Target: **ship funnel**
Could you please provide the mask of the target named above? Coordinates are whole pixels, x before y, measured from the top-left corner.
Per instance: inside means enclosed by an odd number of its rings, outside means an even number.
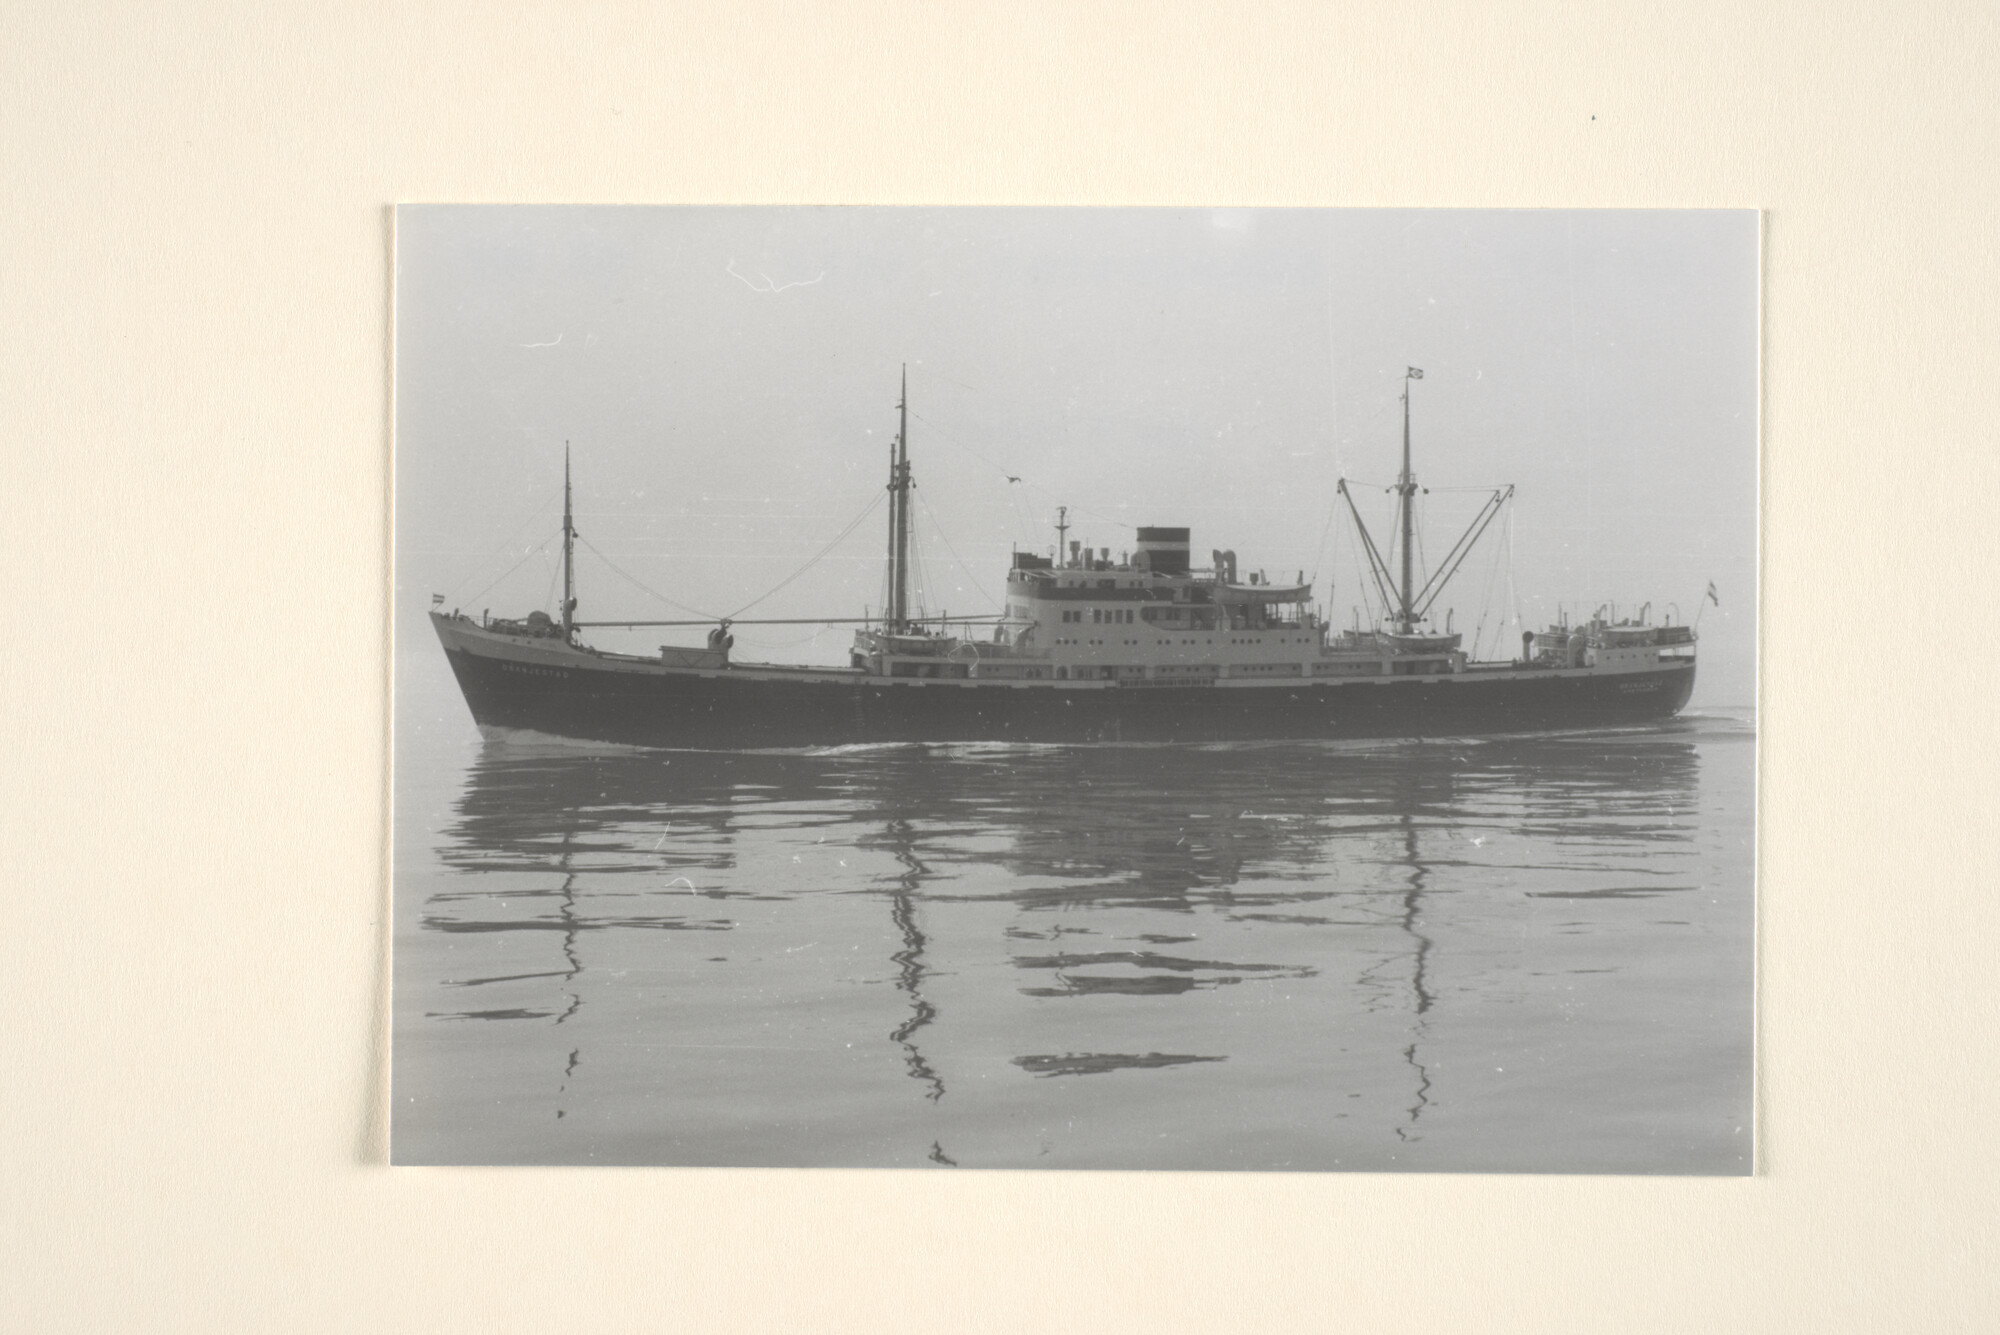
[[[1168,575],[1185,575],[1190,565],[1189,553],[1190,529],[1183,527],[1142,527],[1137,530],[1137,555],[1135,562],[1156,573]]]

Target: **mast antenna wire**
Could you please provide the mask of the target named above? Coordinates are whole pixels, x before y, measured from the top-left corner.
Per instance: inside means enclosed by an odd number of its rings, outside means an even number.
[[[1438,570],[1430,575],[1417,596],[1421,604],[1418,610],[1420,616],[1427,615],[1429,610],[1488,527],[1513,496],[1514,490],[1511,485],[1492,492],[1466,530],[1446,555]]]
[[[1423,542],[1423,532],[1428,523],[1428,501],[1420,497],[1415,501],[1418,508],[1418,521],[1413,532],[1418,569],[1425,579],[1423,587],[1427,590],[1432,579]]]
[[[558,563],[551,568],[549,583],[540,606],[544,608],[549,607],[554,600],[554,590],[556,582],[561,578],[563,571],[562,564]]]
[[[1487,620],[1492,614],[1493,593],[1508,556],[1508,548],[1497,541],[1493,547],[1493,557],[1484,589],[1481,596],[1479,622],[1475,632],[1472,659],[1479,662],[1479,650]],[[1499,620],[1503,626],[1506,620],[1504,608]],[[1495,648],[1498,648],[1501,632],[1496,633]]]
[[[918,499],[937,536],[976,592],[990,604],[998,606],[998,602],[979,583],[973,574],[970,567],[959,555],[949,541],[942,525],[920,491]]]
[[[615,573],[649,596],[675,609],[706,620],[717,620],[721,619],[699,609],[695,609],[670,598],[646,585],[614,562],[579,533],[576,538]]]
[[[966,445],[951,429],[934,422],[912,408],[909,414],[940,432],[947,443],[1000,472],[1011,484],[1015,483],[1039,493],[1052,502],[1066,504],[1063,497],[1036,482],[1015,474],[1008,468]],[[1090,511],[1070,503],[1069,508],[1079,513],[1087,515],[1103,523],[1129,530],[1135,530],[1135,525]]]
[[[451,599],[455,604],[460,601],[474,603],[511,575],[530,559],[545,550],[558,534],[552,533],[539,544],[529,550],[498,576],[469,598],[461,600],[455,598]]]
[[[509,549],[531,525],[548,514],[553,507],[554,493],[548,493],[540,503],[530,508],[507,536],[493,551]],[[460,580],[446,595],[446,601],[456,604],[460,601],[459,594],[477,575],[477,570]],[[475,602],[516,569],[521,562],[517,563],[466,600]],[[540,548],[530,548],[530,555]]]
[[[1311,583],[1317,584],[1320,572],[1325,563],[1327,542],[1339,509],[1338,501],[1329,504],[1326,520],[1323,526],[1316,553]],[[1331,584],[1329,583],[1328,593],[1329,597],[1329,609],[1331,606]]]
[[[927,598],[932,588],[924,546],[913,524],[908,535],[908,549],[906,559],[909,583],[908,602],[917,609],[916,616],[904,618],[908,620],[921,619],[929,612]],[[914,515],[913,510],[905,515]]]
[[[784,641],[773,641],[747,633],[743,635],[745,643],[764,650],[792,649],[812,643],[817,640],[825,633],[826,627],[822,626],[811,634],[802,638]]]
[[[1510,607],[1515,625],[1521,625],[1521,608],[1515,581],[1514,558],[1514,507],[1509,507],[1505,517],[1506,573]]]
[[[1372,574],[1374,569],[1361,548],[1361,539],[1357,535],[1357,530],[1342,526],[1343,535],[1353,559],[1353,563],[1357,570]],[[1376,619],[1374,600],[1371,596],[1369,581],[1358,575],[1356,583],[1372,626]]]
[[[863,510],[832,540],[804,564],[771,589],[722,619],[732,620],[781,591],[817,564],[858,528],[871,514],[887,492],[877,494]]]
[[[966,444],[949,428],[930,420],[923,414],[912,409],[909,414],[942,434],[948,444],[994,469],[1011,481],[1021,480],[1012,470]]]
[[[1368,559],[1367,569],[1376,582],[1386,610],[1390,604],[1397,601],[1390,592],[1396,581],[1388,566],[1388,562],[1381,554],[1361,517],[1351,489],[1344,480],[1337,485],[1338,494],[1347,501],[1358,540]],[[1396,553],[1392,536],[1391,557]]]

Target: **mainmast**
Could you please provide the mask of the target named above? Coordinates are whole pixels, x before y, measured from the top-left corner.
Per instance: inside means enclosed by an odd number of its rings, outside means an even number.
[[[899,402],[899,430],[892,452],[892,466],[889,487],[892,497],[890,520],[890,601],[887,631],[899,634],[907,632],[908,612],[907,577],[910,470],[907,451],[907,367],[905,363],[902,375],[902,393]]]
[[[1336,491],[1347,502],[1367,563],[1367,571],[1387,613],[1393,602],[1397,634],[1409,634],[1423,620],[1482,535],[1514,494],[1512,484],[1493,490],[1462,535],[1443,556],[1423,587],[1414,583],[1414,504],[1418,490],[1412,464],[1409,382],[1424,377],[1420,368],[1407,368],[1404,393],[1403,463],[1394,491],[1399,495],[1399,522],[1402,547],[1400,584],[1370,533],[1345,478],[1340,479]],[[1395,555],[1393,538],[1389,555]]]
[[[574,613],[576,605],[574,594],[573,559],[574,528],[572,514],[569,444],[565,442],[565,479],[563,525],[563,601],[561,609],[561,622],[565,643],[574,643]]]
[[[890,444],[890,469],[888,487],[891,497],[888,515],[887,558],[888,590],[885,595],[884,618],[884,632],[896,631],[896,607],[897,601],[899,536],[898,529],[898,508],[894,500],[899,472],[898,461],[899,437]]]
[[[1401,585],[1399,596],[1398,631],[1405,634],[1411,633],[1414,625],[1413,605],[1415,590],[1413,574],[1414,499],[1417,489],[1412,469],[1410,423],[1410,382],[1422,378],[1422,370],[1410,366],[1407,370],[1403,401],[1404,409],[1402,470],[1396,486],[1400,496],[1401,554]]]

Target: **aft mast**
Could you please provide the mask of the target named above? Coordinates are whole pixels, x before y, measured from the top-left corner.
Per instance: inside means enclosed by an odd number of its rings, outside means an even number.
[[[1417,489],[1412,468],[1410,423],[1410,382],[1422,378],[1423,372],[1411,366],[1407,369],[1403,403],[1404,408],[1402,469],[1396,486],[1400,496],[1401,556],[1401,585],[1399,593],[1398,632],[1404,634],[1410,634],[1414,627],[1413,605],[1415,590],[1413,575],[1414,498]]]
[[[572,515],[570,464],[570,452],[567,441],[565,447],[565,478],[563,524],[563,600],[561,608],[561,624],[565,643],[574,643],[574,615],[576,600],[574,595],[573,548],[575,534]]]
[[[1414,584],[1414,505],[1419,489],[1413,471],[1409,382],[1424,377],[1421,369],[1410,367],[1405,376],[1402,469],[1392,490],[1398,494],[1398,534],[1391,541],[1390,557],[1396,555],[1394,542],[1401,539],[1400,581],[1370,534],[1345,477],[1337,485],[1337,493],[1347,502],[1367,563],[1367,572],[1381,598],[1385,615],[1393,613],[1396,635],[1413,635],[1417,624],[1427,618],[1431,607],[1515,490],[1510,485],[1494,490],[1459,539],[1446,553],[1423,586]]]
[[[907,448],[907,368],[905,364],[902,376],[902,392],[899,401],[899,430],[892,453],[892,465],[889,486],[892,501],[890,519],[890,593],[887,631],[892,634],[903,634],[908,632],[908,603],[907,584],[910,469]]]

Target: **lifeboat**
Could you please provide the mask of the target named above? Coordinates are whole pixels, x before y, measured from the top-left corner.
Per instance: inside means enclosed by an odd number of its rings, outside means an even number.
[[[1310,583],[1289,585],[1223,583],[1215,586],[1212,596],[1216,603],[1227,605],[1281,605],[1308,602],[1312,601],[1312,587]]]
[[[1457,633],[1406,633],[1384,632],[1380,638],[1397,654],[1445,654],[1457,651],[1462,641],[1462,635]]]

